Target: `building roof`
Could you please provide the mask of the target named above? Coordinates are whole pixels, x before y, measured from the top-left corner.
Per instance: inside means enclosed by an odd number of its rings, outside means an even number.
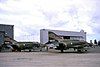
[[[84,32],[79,31],[81,32],[72,31],[68,31],[56,30],[45,29],[41,29],[41,30],[45,30],[49,32],[53,32],[58,35],[61,36],[66,36],[64,35],[71,36],[81,36],[82,34],[86,34],[86,32],[82,31]]]

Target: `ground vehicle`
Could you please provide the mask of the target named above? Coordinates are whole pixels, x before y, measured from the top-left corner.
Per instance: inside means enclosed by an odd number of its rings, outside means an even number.
[[[57,50],[61,50],[62,53],[65,49],[66,50],[72,48],[76,51],[79,52],[86,52],[88,50],[89,44],[89,43],[85,41],[73,40],[65,40],[67,41],[57,42],[49,42],[52,43],[56,46],[55,49]]]

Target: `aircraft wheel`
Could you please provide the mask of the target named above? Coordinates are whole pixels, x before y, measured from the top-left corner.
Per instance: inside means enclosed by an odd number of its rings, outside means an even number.
[[[81,50],[76,50],[80,53],[83,51]]]
[[[64,52],[62,48],[61,53],[63,53]]]
[[[21,52],[21,50],[17,50],[20,52]]]
[[[31,50],[28,51],[31,52]]]
[[[84,51],[87,52],[87,50]]]

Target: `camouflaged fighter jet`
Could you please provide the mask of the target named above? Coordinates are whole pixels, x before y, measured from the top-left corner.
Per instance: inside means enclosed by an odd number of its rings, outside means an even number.
[[[72,40],[65,40],[67,41],[62,41],[60,42],[56,41],[48,42],[48,44],[54,44],[54,49],[59,50],[62,52],[64,52],[64,50],[67,50],[72,48],[73,49],[75,50],[73,51],[82,52],[86,52],[89,48],[90,43],[86,42],[86,41]]]
[[[65,49],[66,50],[72,48],[76,51],[80,52],[84,52],[88,50],[87,49],[90,44],[88,42],[80,40],[77,40],[73,39],[75,40],[67,39],[63,39],[61,38],[63,37],[59,36],[53,32],[49,31],[49,42],[45,43],[48,44],[54,44],[54,48],[57,50],[61,50],[62,53]]]
[[[61,50],[62,53],[65,49],[66,50],[72,48],[76,51],[79,52],[86,52],[88,49],[90,44],[89,43],[85,41],[73,40],[70,40],[66,41],[58,42],[58,44],[53,44],[57,46],[56,47],[55,49],[57,50]]]

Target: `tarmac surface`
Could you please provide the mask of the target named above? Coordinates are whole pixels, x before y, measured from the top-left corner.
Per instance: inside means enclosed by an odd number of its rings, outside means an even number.
[[[0,67],[100,67],[100,47],[96,47],[94,48],[88,49],[90,50],[86,53],[78,53],[74,52],[70,51],[72,52],[67,51],[63,53],[61,53],[57,51],[51,51],[53,50],[46,52],[1,52],[0,55]]]

